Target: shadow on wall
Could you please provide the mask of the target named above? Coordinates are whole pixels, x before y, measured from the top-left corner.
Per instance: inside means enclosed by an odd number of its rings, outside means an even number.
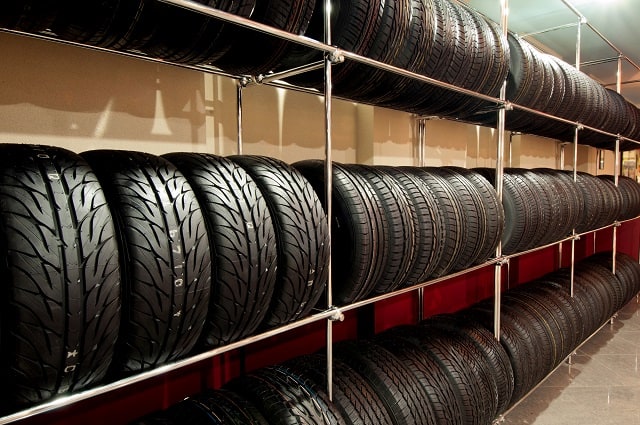
[[[156,142],[171,143],[173,149],[194,150],[205,147],[207,120],[215,116],[214,129],[217,133],[221,123],[233,128],[231,139],[235,140],[235,90],[232,83],[216,84],[215,77],[179,68],[8,34],[0,34],[0,50],[4,53],[0,67],[0,142],[34,142],[60,145],[59,140],[77,138],[93,147],[136,149],[137,142]],[[225,96],[230,98],[231,108],[220,107]]]
[[[310,158],[324,158],[325,132],[324,98],[294,91],[264,86],[251,86],[244,89],[243,100],[244,109],[243,118],[243,127],[244,153],[277,157],[289,163]],[[333,100],[332,131],[333,160],[340,162],[355,162],[355,152],[358,147],[357,108],[352,102],[337,100]]]

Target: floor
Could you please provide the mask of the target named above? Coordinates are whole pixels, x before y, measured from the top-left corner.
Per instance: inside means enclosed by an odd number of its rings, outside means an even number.
[[[544,381],[541,385],[505,416],[502,425],[520,425],[524,424],[547,425],[640,425],[640,372],[639,368],[640,346],[640,304],[634,300],[620,311],[612,326],[608,324],[583,345],[572,358],[572,364],[565,363]]]

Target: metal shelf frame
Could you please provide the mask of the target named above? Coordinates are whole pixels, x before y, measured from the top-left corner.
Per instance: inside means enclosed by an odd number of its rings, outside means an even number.
[[[326,211],[328,218],[332,213],[332,102],[334,98],[332,82],[332,67],[347,59],[398,75],[480,99],[496,105],[498,118],[497,132],[496,175],[495,187],[498,197],[502,200],[503,185],[506,111],[516,109],[570,125],[575,128],[574,147],[574,182],[576,178],[577,149],[580,130],[587,129],[616,139],[616,186],[619,172],[620,140],[629,141],[640,145],[637,141],[555,116],[510,102],[506,97],[506,80],[497,98],[463,88],[343,50],[331,45],[330,0],[324,0],[324,33],[323,42],[294,34],[203,5],[191,0],[155,0],[177,7],[270,35],[314,49],[324,54],[324,60],[301,67],[273,74],[254,76],[232,75],[210,66],[194,66],[174,63],[149,57],[137,52],[117,51],[61,40],[50,34],[34,34],[2,29],[0,31],[38,38],[139,59],[227,77],[237,81],[237,121],[238,131],[237,150],[240,155],[243,151],[242,124],[243,90],[254,84],[265,84],[324,96]],[[426,287],[491,266],[495,266],[494,287],[494,333],[496,338],[500,339],[500,295],[502,291],[502,267],[513,258],[572,241],[571,261],[572,289],[573,296],[573,273],[575,254],[575,241],[581,236],[613,227],[614,274],[617,239],[616,230],[621,221],[602,228],[579,234],[574,231],[572,235],[553,243],[516,254],[503,255],[501,245],[497,247],[495,258],[469,268],[416,285],[340,307],[334,306],[332,297],[331,262],[329,262],[329,280],[327,286],[327,309],[300,320],[188,358],[111,383],[74,394],[63,396],[47,402],[0,418],[0,425],[52,411],[87,399],[118,390],[136,383],[166,374],[254,343],[317,322],[326,321],[327,377],[328,395],[332,397],[333,347],[333,322],[343,320],[345,312],[418,290],[419,318],[423,318],[422,292]],[[289,76],[324,67],[325,87],[323,91],[294,86],[280,80]],[[419,141],[418,154],[419,165],[424,165],[425,126],[423,122],[418,125]],[[506,36],[508,28],[508,0],[500,0],[502,30]],[[578,35],[577,52],[581,49]],[[618,89],[622,76],[618,75]]]

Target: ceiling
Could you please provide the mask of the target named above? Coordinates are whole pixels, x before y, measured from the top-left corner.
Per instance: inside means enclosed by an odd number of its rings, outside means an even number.
[[[577,25],[579,18],[562,0],[509,0],[508,26],[511,31],[523,35],[561,26],[572,25],[569,27],[524,37],[530,42],[545,52],[554,54],[572,65],[576,63]],[[640,66],[640,0],[566,0],[569,4],[575,7],[586,19],[590,25],[594,27],[626,56]],[[606,86],[615,90],[616,86],[617,60],[599,64],[589,64],[588,62],[618,57],[618,53],[604,41],[587,25],[582,25],[581,46],[581,70]],[[640,71],[626,61],[623,61],[622,72],[622,81],[627,83],[622,85],[621,94],[640,108]],[[500,22],[500,0],[464,0],[471,6],[497,22]]]

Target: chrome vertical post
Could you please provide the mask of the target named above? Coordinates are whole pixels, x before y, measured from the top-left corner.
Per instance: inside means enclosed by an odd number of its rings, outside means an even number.
[[[576,59],[575,68],[580,71],[581,61],[581,46],[582,30],[582,26],[584,22],[584,18],[580,16],[579,21],[577,26],[576,49]]]
[[[242,80],[237,81],[237,154],[242,156],[243,152],[243,91],[244,85]]]
[[[565,164],[565,143],[560,143],[560,158],[559,169],[564,172]],[[563,243],[558,244],[558,267],[560,268],[562,267],[563,253]]]
[[[333,307],[332,289],[333,285],[332,278],[332,242],[331,238],[332,228],[332,193],[333,189],[332,180],[333,173],[332,160],[332,93],[333,89],[332,82],[332,55],[325,52],[324,63],[324,76],[325,82],[324,103],[325,125],[325,180],[326,212],[328,219],[328,234],[330,235],[328,269],[328,277],[326,295],[328,309]],[[327,370],[327,393],[330,400],[333,400],[333,321],[328,319],[327,324],[326,340]],[[332,41],[331,30],[331,0],[324,0],[324,42],[330,46]]]
[[[575,266],[575,248],[576,238],[575,240],[576,232],[574,228],[572,234],[574,237],[571,242],[571,254],[570,277],[570,294],[573,299],[574,293],[574,288]],[[576,126],[574,130],[573,153],[573,179],[574,183],[577,182],[577,168],[578,146],[580,126]]]
[[[615,185],[617,188],[619,184],[620,162],[620,137],[616,138],[615,151],[615,162],[614,179]],[[618,225],[616,224],[613,228],[612,265],[612,272],[615,276],[616,272],[616,265],[617,245],[617,241]]]
[[[425,156],[426,146],[426,119],[421,118],[418,123],[418,156],[418,167],[424,167],[426,160]],[[418,289],[418,295],[417,318],[420,323],[424,318],[424,288],[422,287]]]
[[[496,191],[499,202],[502,202],[503,190],[504,168],[505,131],[506,113],[506,104],[503,104],[498,111],[498,119],[497,138],[498,136],[496,161],[495,184]],[[496,264],[494,272],[494,335],[497,340],[500,340],[501,332],[501,325],[500,321],[501,315],[502,266],[504,263],[500,262]],[[508,26],[509,0],[501,0],[501,27],[506,38],[508,31]],[[505,79],[500,92],[500,100],[506,101],[506,81]],[[502,258],[502,245],[500,242],[496,249],[496,258]]]

